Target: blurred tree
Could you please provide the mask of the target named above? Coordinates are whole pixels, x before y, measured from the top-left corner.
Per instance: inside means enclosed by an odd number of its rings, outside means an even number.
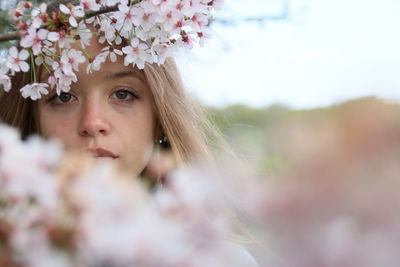
[[[400,114],[400,105],[397,103],[388,103],[374,97],[365,97],[326,107],[304,110],[295,110],[283,105],[276,104],[265,108],[254,108],[242,105],[235,105],[222,108],[210,107],[208,108],[210,115],[233,148],[238,152],[240,156],[253,163],[259,171],[270,175],[277,174],[278,176],[287,170],[289,166],[287,159],[283,152],[284,148],[289,140],[286,139],[287,133],[293,129],[293,125],[307,125],[310,127],[319,122],[326,122],[329,126],[332,118],[340,114],[346,114],[353,110],[368,110],[368,108],[373,108],[377,109],[381,107],[391,111],[394,114]],[[398,116],[399,124],[400,126],[400,116]]]

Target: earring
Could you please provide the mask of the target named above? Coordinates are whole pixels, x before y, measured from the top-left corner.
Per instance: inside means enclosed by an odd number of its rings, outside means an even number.
[[[164,148],[168,148],[169,146],[168,138],[165,136],[164,136],[158,140],[158,144],[162,147]]]
[[[159,145],[160,144],[164,144],[168,142],[168,140],[166,136],[164,136],[158,140]]]

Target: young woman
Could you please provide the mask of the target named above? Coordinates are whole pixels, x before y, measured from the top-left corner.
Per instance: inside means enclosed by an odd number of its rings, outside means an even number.
[[[99,159],[115,161],[122,167],[131,171],[133,175],[139,175],[145,169],[153,154],[161,146],[166,147],[172,154],[176,164],[180,165],[186,162],[211,160],[210,143],[223,143],[218,131],[207,118],[202,110],[185,92],[174,60],[169,57],[163,65],[147,64],[143,70],[124,65],[121,57],[116,62],[106,61],[99,70],[92,73],[86,73],[87,62],[81,64],[77,73],[78,81],[71,86],[71,91],[58,95],[54,90],[39,100],[33,101],[22,97],[19,89],[29,82],[29,72],[20,72],[12,78],[12,89],[7,93],[2,93],[0,100],[0,120],[19,129],[24,137],[34,134],[39,134],[47,138],[58,138],[63,142],[68,150],[81,151]],[[90,46],[85,50],[93,57],[100,52],[103,47],[94,36]],[[40,69],[40,80],[46,82],[49,74],[46,70]]]
[[[227,151],[223,139],[203,110],[185,91],[176,64],[171,56],[161,64],[146,63],[142,69],[125,64],[123,57],[118,57],[115,61],[107,60],[103,62],[99,70],[90,72],[89,60],[81,64],[76,72],[76,82],[72,83],[69,91],[58,93],[53,89],[36,101],[21,96],[20,89],[32,82],[32,72],[16,72],[11,79],[12,88],[7,92],[0,91],[0,121],[18,128],[24,138],[36,133],[46,138],[56,138],[62,141],[66,149],[102,161],[111,161],[135,177],[145,173],[154,166],[152,159],[162,150],[167,150],[172,156],[175,165],[179,166],[192,163],[213,162],[212,149]],[[92,59],[102,52],[105,45],[99,41],[100,36],[94,34],[90,40],[90,45],[85,47],[85,56]],[[47,83],[52,73],[42,65],[36,68],[37,83]],[[244,266],[255,266],[254,260],[243,249],[238,250],[243,254]],[[70,45],[78,51],[81,45],[79,38]],[[32,55],[29,66],[34,66]],[[46,10],[50,14],[55,7]],[[93,27],[91,31],[95,32],[97,28]],[[74,8],[70,6],[71,13]]]

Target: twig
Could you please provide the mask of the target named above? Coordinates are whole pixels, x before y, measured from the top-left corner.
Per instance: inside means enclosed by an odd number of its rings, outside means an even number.
[[[102,7],[100,10],[96,11],[89,11],[85,12],[85,16],[81,19],[86,19],[103,14],[113,12],[118,10],[118,5],[114,5],[116,6],[106,7]],[[17,31],[12,31],[14,32],[9,32],[1,34],[0,35],[0,42],[3,42],[13,40],[19,40],[21,36],[19,32]],[[57,1],[52,2],[48,7],[48,11],[46,12],[50,13],[53,12],[58,9],[59,4],[71,3],[73,4],[76,2],[80,2],[78,1],[57,0],[59,1]]]

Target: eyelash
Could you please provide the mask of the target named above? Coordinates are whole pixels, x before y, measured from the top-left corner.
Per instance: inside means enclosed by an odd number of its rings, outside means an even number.
[[[127,97],[131,97],[128,99],[119,99],[119,98],[115,96],[115,100],[123,102],[131,102],[139,98],[137,94],[126,88],[120,88],[116,90],[110,95],[112,96],[116,95],[118,92],[122,92],[127,93]]]
[[[61,101],[60,96],[61,98],[61,95],[67,95],[72,96],[70,97],[76,99],[76,97],[69,93],[66,93],[64,92],[60,94],[60,95],[56,94],[48,99],[47,102],[48,102],[54,105],[64,105],[69,103],[72,101],[65,102]]]

